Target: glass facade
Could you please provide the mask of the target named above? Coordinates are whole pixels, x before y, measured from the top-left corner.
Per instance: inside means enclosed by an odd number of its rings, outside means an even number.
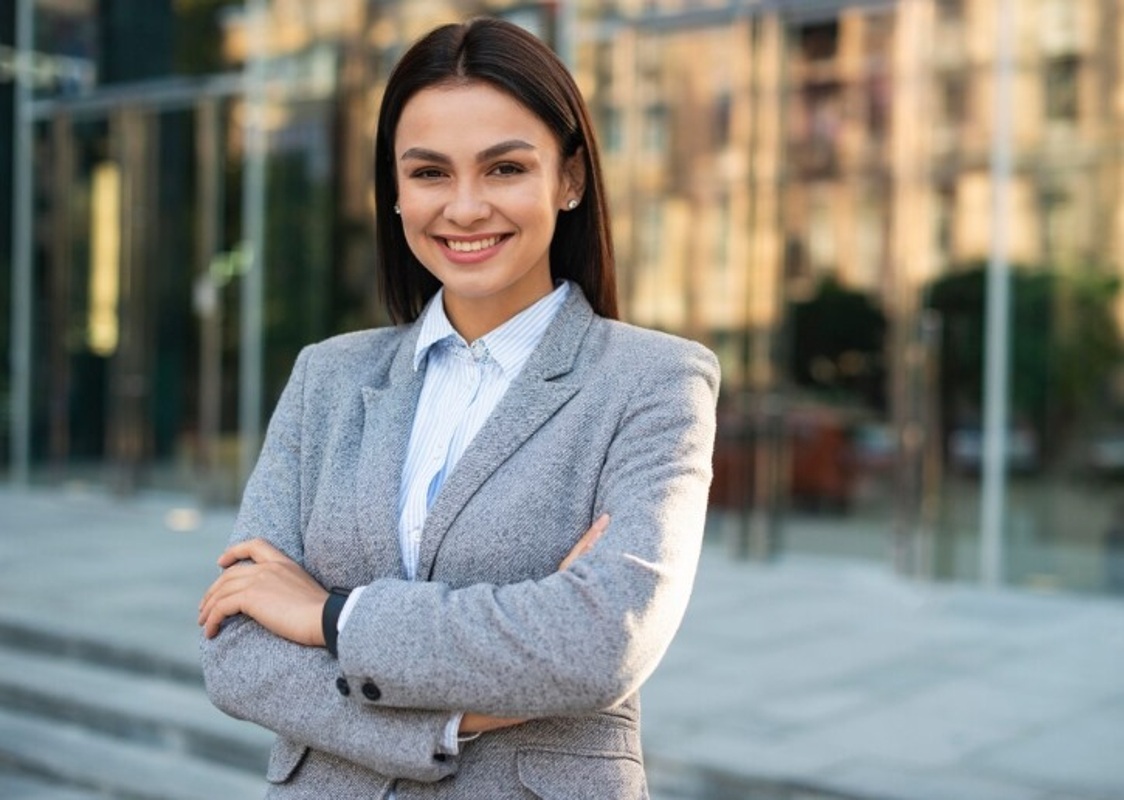
[[[31,193],[31,264],[12,263],[7,239],[0,258],[6,310],[24,273],[32,284],[30,376],[0,373],[4,460],[41,482],[90,481],[122,489],[161,485],[232,503],[261,429],[301,344],[383,320],[373,288],[370,165],[375,109],[387,72],[406,45],[435,24],[482,13],[505,15],[546,39],[570,64],[596,118],[614,218],[625,319],[700,339],[718,353],[724,369],[711,531],[737,553],[761,558],[792,552],[884,560],[907,574],[1097,592],[1124,592],[1124,359],[1121,324],[1124,313],[1124,1],[1030,0],[1005,5],[987,0],[729,2],[375,2],[166,0],[136,4],[99,0],[36,0],[34,11],[35,100],[22,116],[13,106],[15,9],[0,12],[0,142],[10,149],[21,118],[33,133],[31,186],[19,187],[5,154],[2,235],[11,239],[12,198]],[[987,379],[997,345],[1008,363],[999,405]],[[1006,324],[995,326],[997,290],[1008,298]],[[246,93],[242,77],[260,68],[260,94]],[[21,401],[31,410],[29,426],[9,423]],[[20,436],[29,445],[25,466],[17,465]],[[14,323],[0,337],[14,353]],[[986,553],[998,546],[998,568],[989,568]]]

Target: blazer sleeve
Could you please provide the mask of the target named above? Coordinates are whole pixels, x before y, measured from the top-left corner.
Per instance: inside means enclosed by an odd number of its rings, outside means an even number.
[[[298,645],[277,636],[243,614],[227,620],[217,637],[201,641],[201,659],[208,696],[217,707],[233,717],[254,722],[292,741],[329,753],[389,776],[431,782],[457,771],[456,757],[436,757],[449,713],[358,705],[345,699],[338,690],[339,666],[326,649]],[[302,564],[301,451],[304,384],[312,348],[303,349],[271,420],[261,455],[246,488],[230,543],[257,537],[266,539]]]
[[[597,487],[598,513],[609,512],[612,524],[595,547],[568,569],[539,580],[506,585],[479,584],[454,590],[440,583],[376,580],[358,602],[339,641],[340,665],[351,682],[376,684],[378,699],[355,698],[366,706],[409,708],[460,708],[500,715],[524,717],[587,712],[612,707],[636,691],[655,668],[682,620],[693,584],[704,525],[710,480],[719,374],[716,358],[703,347],[676,340],[676,346],[648,353],[642,367],[629,370],[637,379],[618,428],[608,447]]]

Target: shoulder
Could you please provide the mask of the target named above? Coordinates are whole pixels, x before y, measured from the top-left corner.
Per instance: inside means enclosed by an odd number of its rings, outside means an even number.
[[[338,335],[307,346],[299,353],[296,368],[321,380],[330,376],[338,376],[348,382],[367,384],[378,384],[389,372],[396,355],[409,337],[412,325],[361,330]]]
[[[633,373],[642,374],[648,378],[664,376],[689,374],[701,377],[716,390],[720,379],[719,363],[713,352],[698,342],[664,332],[641,327],[618,321],[595,317],[588,338],[589,348],[602,367],[608,366],[619,375]]]

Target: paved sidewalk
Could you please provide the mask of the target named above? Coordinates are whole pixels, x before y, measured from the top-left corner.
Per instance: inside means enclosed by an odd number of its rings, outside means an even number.
[[[706,547],[690,611],[679,636],[643,692],[646,756],[663,783],[707,782],[716,797],[817,798],[831,796],[893,800],[1119,800],[1124,797],[1124,603],[1118,600],[908,583],[870,564],[791,557],[771,566],[731,562],[721,546]],[[0,623],[23,625],[147,653],[166,668],[197,673],[197,598],[216,573],[214,563],[232,524],[232,509],[197,511],[185,497],[149,494],[121,502],[96,492],[14,489],[0,484]]]

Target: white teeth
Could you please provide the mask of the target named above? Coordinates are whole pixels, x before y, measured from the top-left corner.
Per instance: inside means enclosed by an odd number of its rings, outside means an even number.
[[[452,250],[456,252],[476,252],[496,245],[500,240],[501,236],[493,236],[483,239],[468,241],[457,241],[446,239],[446,245]]]

